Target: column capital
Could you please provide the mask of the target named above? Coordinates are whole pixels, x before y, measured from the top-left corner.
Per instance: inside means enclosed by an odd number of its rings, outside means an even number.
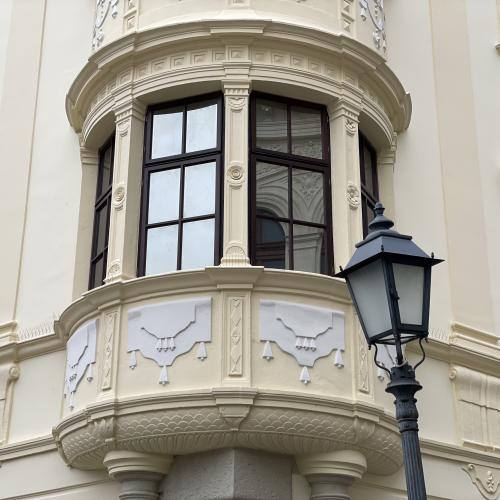
[[[342,97],[330,104],[327,108],[330,120],[335,120],[339,118],[343,117],[358,123],[362,107],[361,103],[356,100]]]
[[[116,103],[113,109],[115,116],[115,121],[117,125],[133,117],[144,122],[146,110],[146,105],[137,99],[132,98]]]
[[[107,469],[110,476],[116,479],[130,475],[143,474],[141,473],[157,474],[161,476],[166,475],[169,471],[173,458],[169,455],[159,455],[142,453],[138,452],[119,450],[115,450],[107,453],[104,459],[104,464]]]
[[[361,479],[367,468],[366,458],[360,452],[352,450],[343,450],[341,451],[300,456],[296,458],[297,465],[301,474],[305,476],[311,486],[311,500],[349,500],[348,489],[356,479]]]
[[[251,81],[246,79],[223,79],[221,83],[223,92],[225,96],[233,96],[244,97],[249,96],[251,88]]]

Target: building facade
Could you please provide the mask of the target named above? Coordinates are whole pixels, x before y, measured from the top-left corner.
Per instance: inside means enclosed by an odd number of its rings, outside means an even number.
[[[400,438],[384,371],[374,366],[343,280],[333,277],[367,231],[375,201],[381,200],[400,233],[412,234],[420,246],[446,261],[434,269],[427,360],[417,369],[421,444],[429,498],[454,500],[497,499],[500,494],[500,202],[500,0],[88,0],[4,0],[0,2],[1,283],[0,288],[0,499],[69,499],[314,499],[393,500],[406,498]],[[422,357],[418,348],[409,346],[405,354],[413,364]],[[393,353],[384,350],[379,359],[390,368]]]

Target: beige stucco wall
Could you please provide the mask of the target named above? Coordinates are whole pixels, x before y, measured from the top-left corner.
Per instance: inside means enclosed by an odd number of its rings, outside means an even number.
[[[135,372],[129,369],[124,339],[125,327],[115,331],[123,336],[115,361],[112,393],[102,390],[99,377],[78,387],[75,410],[70,411],[63,398],[66,339],[85,320],[114,312],[124,325],[128,307],[175,298],[176,291],[145,286],[132,293],[118,283],[108,297],[91,295],[65,312],[62,323],[54,322],[80,296],[88,268],[88,201],[92,199],[92,173],[81,164],[79,136],[69,123],[64,106],[67,93],[89,57],[100,64],[116,64],[105,79],[96,72],[98,85],[109,81],[132,61],[125,56],[117,64],[111,51],[99,62],[99,50],[91,57],[94,1],[33,0],[0,2],[0,223],[3,243],[0,249],[0,367],[19,367],[19,376],[0,376],[0,395],[6,394],[1,428],[6,430],[6,441],[0,445],[0,498],[54,498],[117,498],[118,486],[102,471],[87,472],[67,468],[56,448],[51,429],[90,405],[115,398],[130,399],[241,385],[259,390],[366,403],[390,421],[394,402],[384,391],[387,380],[379,380],[369,357],[368,390],[360,390],[360,344],[349,303],[339,294],[328,298],[329,288],[304,276],[296,278],[303,288],[269,277],[224,286],[223,278],[189,276],[179,286],[185,296],[212,295],[214,340],[207,346],[209,357],[203,364],[192,365],[193,353],[180,359],[171,370],[172,385],[161,389],[156,382],[158,367],[143,359]],[[482,482],[488,469],[500,481],[500,432],[493,422],[500,409],[500,398],[482,401],[482,388],[496,384],[500,370],[500,278],[498,217],[500,213],[500,142],[497,135],[500,112],[500,52],[494,48],[500,40],[500,8],[496,0],[386,0],[387,54],[373,46],[371,24],[360,19],[358,2],[347,2],[357,13],[349,18],[337,4],[331,17],[325,16],[326,2],[252,1],[239,8],[224,10],[223,2],[176,2],[163,10],[153,0],[141,3],[136,26],[146,30],[170,23],[178,26],[200,18],[220,22],[237,19],[274,21],[302,26],[358,39],[365,58],[382,57],[411,98],[412,112],[410,127],[398,131],[394,165],[385,164],[381,192],[399,231],[413,235],[419,246],[447,260],[434,271],[428,359],[417,371],[424,390],[418,394],[422,445],[429,492],[433,497],[460,500],[484,498],[463,468],[475,463]],[[329,359],[320,359],[312,371],[313,383],[305,388],[288,356],[278,351],[272,363],[264,364],[259,337],[259,298],[282,300],[340,309],[346,313],[346,367],[335,369]],[[312,88],[313,77],[304,75],[295,84],[271,83],[255,70],[255,88],[319,101],[329,106],[335,163],[352,166],[357,156],[349,135],[335,113],[332,80],[323,79],[323,88]],[[228,300],[236,294],[245,303],[245,372],[236,382],[225,374]],[[404,499],[404,476],[401,470],[390,476],[366,475],[352,487],[352,499]],[[359,216],[344,202],[345,187],[333,192],[340,209],[334,212],[336,254],[345,257],[360,234]],[[115,108],[104,103],[92,108],[96,122],[81,123],[90,150],[113,129]],[[203,87],[203,70],[191,71],[193,80],[166,92],[136,90],[146,103],[207,88],[220,89],[220,74],[214,68],[209,87]],[[376,106],[367,107],[359,125],[386,157],[389,120],[374,118]],[[124,21],[136,15],[122,1],[117,18],[106,18],[103,48],[134,32]],[[253,49],[284,54],[288,47],[272,33],[270,39],[256,37]],[[296,470],[293,479],[294,500],[308,499],[309,483]],[[478,413],[484,417],[477,422],[479,441],[471,444],[466,423]],[[200,42],[178,39],[168,53],[187,53]],[[310,41],[292,40],[315,65]],[[234,161],[246,163],[246,146],[231,152]],[[140,140],[136,134],[130,148],[132,158],[140,158]],[[244,119],[231,139],[244,146]],[[345,168],[333,180],[347,183],[352,172]],[[472,403],[460,397],[470,382]],[[98,370],[103,359],[104,341],[99,339]],[[237,227],[234,232],[245,245],[246,232]],[[315,56],[336,62],[336,58],[318,51]],[[142,128],[138,112],[131,131]],[[33,470],[29,485],[19,479]],[[418,352],[409,352],[410,361],[418,361]],[[351,18],[351,32],[341,28]],[[90,97],[101,89],[86,89]],[[137,61],[150,56],[137,52]],[[245,196],[234,201],[244,207]],[[169,8],[175,18],[165,19]],[[250,85],[242,86],[244,99]],[[386,90],[378,98],[387,99]]]

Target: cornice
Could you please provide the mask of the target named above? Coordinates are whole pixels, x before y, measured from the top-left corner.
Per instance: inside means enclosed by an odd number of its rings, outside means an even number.
[[[379,474],[390,474],[399,470],[402,463],[400,437],[393,418],[389,417],[381,407],[363,402],[352,402],[342,399],[303,395],[296,393],[242,389],[215,388],[207,390],[129,398],[92,404],[61,421],[53,432],[61,454],[69,465],[84,469],[100,469],[106,453],[112,449],[173,454],[193,453],[227,447],[249,447],[290,454],[303,454],[348,449],[358,450],[366,456],[369,470]]]
[[[89,105],[110,79],[116,78],[125,67],[136,65],[164,54],[166,49],[170,51],[183,50],[190,46],[198,45],[204,47],[209,43],[223,45],[240,44],[251,46],[256,42],[265,43],[271,47],[275,44],[284,44],[292,50],[306,51],[332,61],[336,60],[338,64],[355,69],[360,78],[371,83],[376,90],[394,129],[399,133],[408,126],[411,114],[411,101],[397,77],[387,65],[385,59],[375,51],[358,41],[342,34],[334,34],[309,27],[263,20],[203,20],[198,22],[168,25],[140,32],[134,32],[114,41],[95,52],[90,58],[73,83],[67,95],[66,108],[70,123],[77,131],[81,130],[89,112]],[[222,61],[213,67],[231,67],[235,64],[241,65],[241,61]],[[133,75],[129,86],[134,89]],[[248,60],[247,64],[251,66],[256,63]]]
[[[32,455],[49,452],[58,450],[54,439],[52,435],[48,435],[7,445],[0,448],[0,463],[19,458]]]
[[[222,290],[252,290],[270,292],[286,291],[292,295],[314,297],[323,300],[350,304],[347,289],[343,280],[328,276],[303,272],[275,270],[249,266],[240,268],[218,267],[210,267],[203,270],[179,271],[161,275],[149,276],[111,283],[89,291],[66,308],[56,325],[68,336],[79,324],[97,315],[103,310],[114,306],[158,297],[181,296],[188,294],[213,293]]]

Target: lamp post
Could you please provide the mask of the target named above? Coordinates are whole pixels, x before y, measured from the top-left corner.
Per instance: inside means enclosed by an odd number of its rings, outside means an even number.
[[[428,255],[413,242],[411,236],[403,235],[392,229],[393,222],[384,216],[384,207],[378,202],[374,209],[376,216],[369,226],[369,233],[364,240],[357,244],[355,251],[347,266],[335,276],[345,278],[365,336],[369,347],[375,346],[375,364],[389,372],[391,380],[385,391],[395,396],[396,416],[401,434],[408,500],[427,500],[418,433],[418,413],[414,396],[422,387],[415,378],[415,369],[404,359],[402,344],[417,340],[421,343],[428,335],[431,277],[431,267],[443,261]],[[396,365],[389,371],[377,362],[378,345],[393,345],[396,351]],[[424,356],[415,368],[425,359],[425,352]]]

